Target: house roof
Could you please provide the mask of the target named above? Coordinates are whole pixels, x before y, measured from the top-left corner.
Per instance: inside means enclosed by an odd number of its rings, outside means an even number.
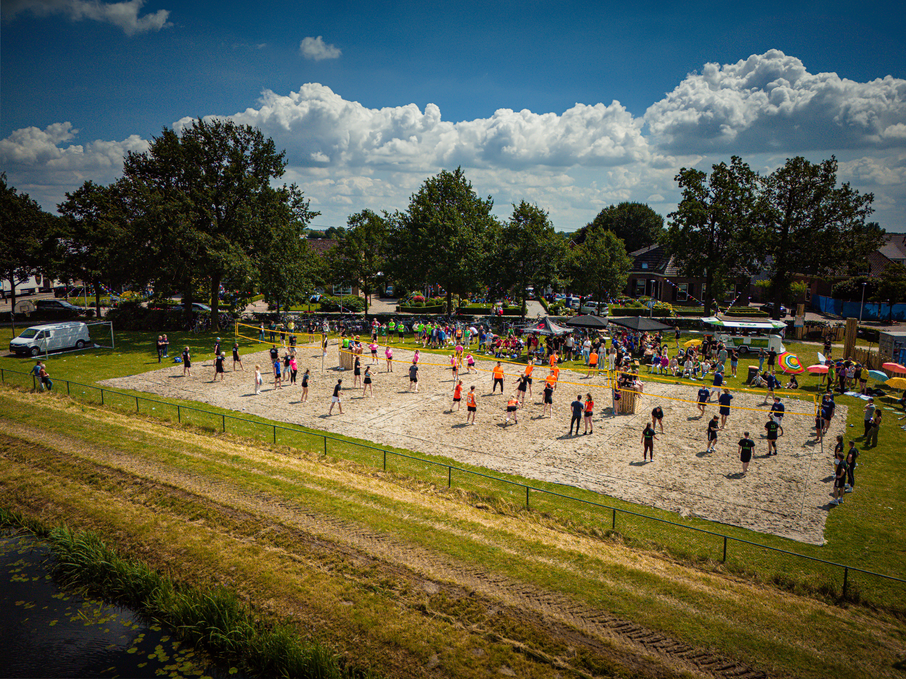
[[[894,233],[888,233],[886,236],[886,242],[879,248],[878,252],[889,260],[895,262],[906,263],[906,234]]]
[[[319,255],[323,256],[338,242],[334,239],[327,239],[309,238],[305,240],[311,248]]]
[[[633,260],[629,273],[657,274],[669,277],[678,277],[682,276],[679,266],[674,257],[667,254],[666,246],[659,244],[654,244],[628,254]]]

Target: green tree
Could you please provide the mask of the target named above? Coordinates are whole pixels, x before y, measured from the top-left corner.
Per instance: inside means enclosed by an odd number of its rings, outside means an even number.
[[[727,291],[731,281],[739,276],[753,273],[758,261],[758,244],[755,238],[758,209],[758,183],[756,173],[738,157],[733,156],[730,165],[723,163],[713,165],[711,176],[698,169],[683,168],[675,178],[682,191],[682,198],[675,211],[669,215],[670,222],[665,237],[665,244],[676,260],[684,276],[705,277],[706,293],[702,295],[706,315],[710,314],[713,300],[721,298]]]
[[[63,228],[58,241],[59,254],[58,274],[67,279],[79,279],[93,287],[96,307],[100,316],[101,285],[119,287],[127,283],[139,281],[144,251],[134,239],[135,233],[131,228],[116,184],[105,186],[87,180],[78,190],[66,194],[66,200],[58,206],[62,217]]]
[[[279,313],[281,307],[300,303],[324,281],[326,270],[324,258],[308,245],[306,225],[319,213],[309,210],[310,204],[296,185],[274,189],[276,195],[270,200],[264,201],[261,223],[267,226],[266,237],[253,255],[255,274],[245,281],[257,288],[267,302],[273,304]]]
[[[873,194],[861,194],[847,183],[837,187],[837,160],[833,157],[816,165],[801,157],[788,159],[783,166],[761,181],[761,236],[759,243],[772,283],[774,318],[779,318],[779,307],[788,291],[795,273],[817,276],[829,276],[839,269],[843,262],[849,261],[862,268],[868,254],[882,245],[883,231],[866,224],[865,220],[872,211]]]
[[[582,295],[593,295],[599,302],[604,302],[610,297],[620,294],[626,286],[631,259],[628,255],[623,241],[611,231],[602,229],[594,229],[589,231],[583,243],[574,247],[569,254],[569,266],[572,290]]]
[[[246,280],[255,274],[255,252],[270,249],[274,239],[283,235],[273,230],[263,217],[272,212],[272,202],[286,199],[286,194],[272,188],[271,182],[283,175],[285,164],[284,153],[276,151],[274,143],[255,128],[221,120],[197,120],[180,134],[165,128],[160,137],[154,138],[147,153],[128,153],[124,166],[124,175],[132,189],[133,197],[142,202],[148,229],[158,247],[161,276],[178,281],[187,297],[187,311],[193,296],[193,280],[204,280],[210,292],[213,330],[217,330],[220,286],[225,279]]]
[[[439,284],[446,292],[447,311],[452,314],[452,294],[463,295],[478,289],[480,282],[475,263],[486,249],[486,238],[494,222],[492,215],[493,199],[479,199],[460,167],[453,172],[445,171],[425,181],[420,190],[412,196],[407,212],[395,214],[392,220],[389,242],[390,248],[389,264],[395,278],[411,289],[420,289],[429,284]]]
[[[889,304],[889,322],[893,321],[893,304],[906,301],[906,265],[894,262],[886,267],[876,281],[876,289],[870,298],[875,301]]]
[[[0,234],[0,280],[9,281],[12,309],[16,306],[16,286],[33,276],[47,271],[52,261],[52,252],[51,247],[58,227],[56,218],[43,210],[28,194],[20,193],[13,187],[8,185],[5,173],[0,173]]]
[[[364,210],[348,217],[348,228],[340,233],[337,244],[328,253],[328,263],[332,280],[346,284],[358,286],[365,295],[365,314],[367,318],[369,296],[379,285],[385,274],[387,246],[390,229],[390,219],[388,215],[379,215],[370,210]]]
[[[597,215],[593,221],[581,229],[575,234],[574,241],[580,244],[584,241],[588,231],[601,228],[612,232],[624,241],[627,252],[632,252],[659,242],[663,236],[664,228],[664,218],[646,204],[635,202],[623,202],[617,205],[612,205],[605,208]]]
[[[502,287],[512,290],[524,317],[527,286],[534,285],[537,291],[553,284],[562,273],[566,252],[564,241],[554,229],[547,212],[535,205],[522,201],[518,206],[514,205],[512,215],[500,230],[497,253],[491,267],[500,272]]]

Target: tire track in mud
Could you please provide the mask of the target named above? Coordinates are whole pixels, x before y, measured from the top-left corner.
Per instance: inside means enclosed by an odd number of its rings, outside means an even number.
[[[439,587],[463,597],[483,600],[485,608],[503,608],[515,619],[530,619],[532,614],[539,617],[544,629],[560,638],[572,632],[574,642],[649,674],[664,675],[655,668],[660,663],[679,670],[707,676],[741,679],[760,679],[768,675],[749,666],[671,638],[659,632],[576,602],[563,595],[547,591],[459,562],[426,549],[402,542],[390,535],[370,530],[357,523],[320,514],[285,498],[264,492],[250,492],[234,484],[204,477],[143,458],[136,458],[110,446],[87,445],[83,440],[0,421],[0,429],[7,437],[40,444],[58,455],[70,458],[120,480],[124,484],[137,477],[154,486],[155,490],[199,503],[233,521],[270,522],[293,534],[293,539],[321,552],[341,554],[354,561],[366,556],[396,570],[402,568],[421,579],[426,588]],[[229,466],[227,461],[200,456],[214,463]],[[290,551],[282,541],[279,549]]]

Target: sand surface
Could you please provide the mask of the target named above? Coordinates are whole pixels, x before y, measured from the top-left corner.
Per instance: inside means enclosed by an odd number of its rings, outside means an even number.
[[[586,378],[584,374],[563,370],[555,393],[553,418],[542,417],[540,382],[547,371],[535,368],[534,394],[518,412],[519,424],[504,425],[506,399],[514,390],[518,366],[506,366],[506,394],[491,394],[493,360],[478,360],[480,372],[462,375],[466,392],[473,383],[479,396],[476,425],[467,425],[465,399],[459,412],[451,412],[453,382],[448,360],[437,354],[421,354],[418,393],[411,393],[407,369],[413,352],[395,349],[394,372],[387,373],[384,359],[374,366],[374,397],[363,397],[361,388],[354,388],[352,371],[339,371],[336,348],[331,345],[322,374],[320,353],[315,346],[299,347],[299,378],[306,367],[312,371],[308,401],[300,404],[301,386],[274,387],[267,351],[242,356],[245,372],[231,372],[232,359],[228,357],[226,379],[215,383],[211,357],[193,361],[192,377],[184,377],[181,364],[134,376],[106,380],[101,385],[199,401],[224,408],[430,454],[437,454],[492,470],[589,489],[615,498],[820,545],[832,492],[832,452],[835,435],[844,433],[847,406],[839,405],[823,448],[815,442],[812,402],[789,400],[778,455],[766,458],[767,444],[763,436],[768,408],[760,395],[735,392],[734,408],[725,428],[719,435],[716,453],[707,453],[706,424],[718,407],[712,403],[702,419],[694,403],[698,387],[646,381],[636,414],[611,415],[610,392],[603,377]],[[590,391],[596,403],[593,435],[569,436],[570,402]],[[656,404],[663,408],[665,433],[658,432],[654,462],[642,463],[641,432]],[[746,430],[757,443],[748,474],[742,477],[737,444]],[[343,377],[343,414],[327,415],[334,384]],[[264,385],[261,395],[254,395],[253,375],[256,362],[263,367]],[[362,358],[363,370],[372,360],[368,351]]]

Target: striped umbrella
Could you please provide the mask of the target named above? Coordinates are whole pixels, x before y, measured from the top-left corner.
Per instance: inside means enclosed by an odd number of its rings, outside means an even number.
[[[805,370],[798,356],[790,352],[783,352],[778,358],[778,363],[784,373],[789,373],[794,375],[803,373]]]

